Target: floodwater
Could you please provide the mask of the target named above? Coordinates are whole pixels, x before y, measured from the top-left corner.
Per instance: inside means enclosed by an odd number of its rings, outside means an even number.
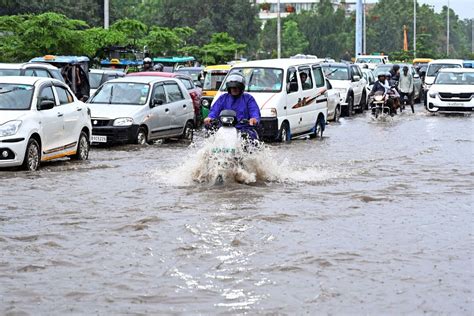
[[[418,105],[416,114],[406,113],[389,122],[374,122],[365,113],[326,127],[324,140],[297,140],[287,144],[271,144],[266,150],[264,165],[271,179],[248,184],[228,183],[218,186],[190,181],[201,140],[194,146],[173,142],[143,147],[127,146],[93,149],[87,163],[64,161],[48,163],[37,173],[0,171],[0,314],[9,315],[230,314],[445,314],[470,315],[474,314],[473,291],[474,118],[467,116],[431,116]]]

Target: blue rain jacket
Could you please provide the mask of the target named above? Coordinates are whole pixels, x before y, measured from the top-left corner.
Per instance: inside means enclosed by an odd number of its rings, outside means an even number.
[[[226,93],[221,95],[211,108],[208,117],[214,119],[218,119],[219,115],[222,110],[232,110],[236,112],[237,116],[237,121],[239,122],[244,119],[248,119],[253,118],[257,119],[258,124],[260,121],[261,116],[260,114],[260,110],[254,98],[249,93],[244,93],[238,97],[233,97],[230,93]],[[252,138],[256,138],[257,136],[253,126],[245,125],[238,123],[236,126],[237,129],[247,132]]]

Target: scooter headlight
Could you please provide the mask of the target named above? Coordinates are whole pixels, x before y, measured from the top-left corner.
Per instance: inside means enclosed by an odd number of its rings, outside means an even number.
[[[201,105],[204,107],[209,107],[210,104],[209,100],[205,99],[202,99],[201,101]]]
[[[230,126],[234,125],[235,119],[234,117],[226,116],[221,116],[220,119],[222,125],[225,126]]]
[[[375,95],[374,98],[375,101],[382,101],[383,99],[383,95]]]

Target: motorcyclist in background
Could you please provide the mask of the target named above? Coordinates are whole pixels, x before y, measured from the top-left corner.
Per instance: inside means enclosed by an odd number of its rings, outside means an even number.
[[[145,57],[143,60],[143,71],[152,71],[153,69],[153,65],[152,61],[150,57]]]
[[[227,93],[222,94],[213,105],[210,110],[208,117],[204,119],[204,124],[208,126],[212,123],[212,121],[218,118],[222,110],[232,110],[236,112],[237,122],[236,128],[245,134],[246,134],[252,139],[258,139],[258,135],[254,128],[260,121],[261,116],[259,108],[253,96],[245,92],[245,78],[241,75],[236,73],[229,76],[226,82]],[[242,120],[248,120],[248,124],[243,124]]]
[[[390,78],[390,73],[379,73],[377,77],[378,81],[375,82],[370,93],[369,92],[369,97],[371,97],[377,92],[381,92],[385,94],[390,90],[390,86],[389,86],[388,82]],[[386,100],[386,104],[390,109],[392,114],[393,112],[394,114],[394,101],[392,98],[388,97]]]
[[[400,67],[398,64],[394,64],[396,65],[393,65],[391,70],[389,71],[391,77],[389,83],[391,85],[398,85],[398,83],[400,76]]]

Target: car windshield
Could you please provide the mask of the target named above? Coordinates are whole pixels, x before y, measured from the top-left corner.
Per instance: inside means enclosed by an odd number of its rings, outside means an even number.
[[[0,69],[0,76],[20,76],[20,69]]]
[[[150,87],[148,84],[138,83],[116,82],[110,83],[105,83],[98,91],[91,100],[90,103],[120,104],[141,105],[147,104],[146,103]]]
[[[436,84],[453,85],[474,85],[474,73],[450,72],[440,72],[437,76],[434,83]]]
[[[428,66],[427,72],[427,76],[436,76],[436,75],[440,69],[447,68],[461,68],[461,65],[457,64],[432,64]]]
[[[221,70],[217,71],[211,71],[213,70],[206,72],[204,80],[203,89],[204,90],[219,90],[220,87],[226,75],[227,75],[228,71],[223,71]]]
[[[175,72],[185,74],[189,76],[194,80],[192,81],[198,81],[200,72],[202,71],[198,70],[183,70],[179,69]]]
[[[376,77],[381,73],[385,73],[389,72],[392,68],[392,66],[390,65],[386,66],[378,66],[374,71],[374,76]]]
[[[382,59],[381,58],[365,57],[358,57],[355,62],[358,63],[382,63]]]
[[[325,75],[328,79],[337,80],[349,80],[349,71],[347,67],[331,66],[324,66],[323,64],[322,68],[325,74]]]
[[[0,83],[0,110],[26,110],[30,109],[30,106],[34,89],[33,85],[16,84]]]
[[[90,88],[92,89],[96,89],[99,87],[102,80],[102,73],[89,73],[89,78]]]
[[[283,74],[283,70],[278,68],[264,68],[250,67],[248,68],[236,68],[232,69],[231,73],[238,73],[242,75],[245,79],[247,92],[277,92],[281,91],[282,87]],[[227,88],[224,84],[221,88],[222,92]]]

